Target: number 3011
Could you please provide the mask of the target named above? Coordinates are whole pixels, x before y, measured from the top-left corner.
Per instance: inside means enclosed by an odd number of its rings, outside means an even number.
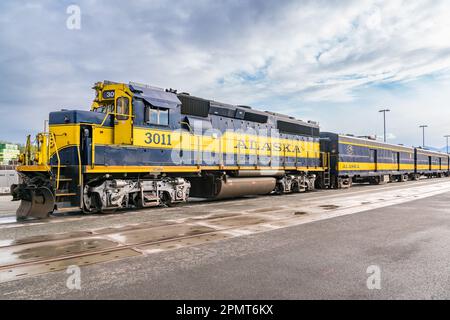
[[[166,134],[152,133],[149,132],[145,134],[147,138],[145,141],[146,144],[152,144],[171,145],[171,136],[170,134]]]

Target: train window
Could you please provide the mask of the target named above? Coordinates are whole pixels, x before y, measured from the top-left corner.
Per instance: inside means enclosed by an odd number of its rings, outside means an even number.
[[[169,110],[167,109],[159,109],[159,124],[161,125],[165,125],[165,126],[169,125]]]
[[[116,106],[117,119],[120,120],[128,120],[129,116],[129,99],[126,97],[121,97],[117,99]]]
[[[111,105],[106,105],[100,106],[94,109],[94,112],[101,113],[113,113],[114,111],[114,106],[113,104]]]
[[[146,106],[145,111],[145,122],[148,124],[161,125],[168,126],[169,124],[169,110],[167,109],[162,108],[158,108],[151,106]]]

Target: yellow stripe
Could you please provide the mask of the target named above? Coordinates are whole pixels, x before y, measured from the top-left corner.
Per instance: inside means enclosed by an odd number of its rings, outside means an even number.
[[[148,129],[136,127],[133,130],[133,146],[140,147],[194,151],[247,155],[273,156],[276,157],[280,156],[291,157],[320,159],[320,143],[317,141],[304,141],[280,138],[264,137],[256,135],[242,134],[231,132],[226,132],[216,138],[210,135],[194,135],[188,132],[179,130],[174,131],[168,130]],[[54,125],[50,126],[50,131],[56,134],[56,142],[59,149],[62,149],[67,146],[75,146],[80,144],[80,124],[73,125]],[[116,146],[121,147],[126,145],[114,145],[114,129],[110,127],[103,127],[93,126],[93,141],[94,145]],[[50,151],[53,155],[56,151],[53,145]]]
[[[390,163],[382,163],[374,164],[376,163],[353,162],[339,162],[338,171],[376,171],[374,170],[382,171],[399,171],[398,164],[394,163],[388,164]],[[400,170],[409,170],[414,171],[414,164],[400,164]]]
[[[45,165],[21,165],[16,167],[16,171],[21,172],[46,172],[50,170],[50,167]]]
[[[432,165],[431,168],[431,170],[448,170],[448,166],[444,165],[440,166],[438,165]],[[417,170],[430,170],[430,165],[428,164],[424,164],[426,165],[417,165]]]
[[[241,134],[227,131],[223,134],[219,135],[215,138],[210,135],[194,135],[188,132],[179,130],[174,131],[149,129],[138,128],[134,128],[134,146],[145,147],[150,147],[164,149],[180,149],[190,151],[194,151],[235,154],[250,155],[275,156],[281,156],[303,158],[320,158],[320,145],[318,141],[306,141],[267,137],[248,134]]]

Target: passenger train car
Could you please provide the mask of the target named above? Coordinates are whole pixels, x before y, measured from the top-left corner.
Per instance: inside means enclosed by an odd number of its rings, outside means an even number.
[[[68,207],[77,207],[86,212],[102,212],[123,208],[139,208],[187,201],[189,196],[213,198],[223,198],[254,194],[297,192],[313,189],[317,180],[327,181],[327,156],[320,151],[319,126],[314,122],[306,122],[275,113],[258,111],[246,106],[231,105],[194,97],[184,93],[131,83],[125,84],[106,81],[94,84],[96,96],[90,111],[64,110],[50,113],[48,130],[37,135],[38,153],[31,153],[31,140],[29,136],[26,151],[21,157],[21,164],[17,169],[22,182],[12,187],[13,200],[22,200],[17,214],[18,218],[36,217],[43,218],[57,208]]]
[[[355,136],[338,134],[326,132],[321,132],[321,150],[330,155],[330,164],[331,186],[337,188],[341,188],[350,187],[353,182],[368,182],[374,184],[379,184],[394,181],[418,180],[420,176],[435,177],[441,177],[449,174],[449,155],[438,152],[380,142],[373,139],[356,137]]]
[[[450,162],[449,155],[438,152],[427,150],[420,148],[415,148],[414,152],[415,166],[414,176],[417,178],[422,175],[429,177],[441,177],[449,175],[450,167]]]

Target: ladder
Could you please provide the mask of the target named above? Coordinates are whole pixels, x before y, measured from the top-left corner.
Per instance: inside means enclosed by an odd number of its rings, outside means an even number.
[[[80,204],[81,190],[79,186],[78,179],[77,170],[76,166],[70,167],[60,165],[59,167],[60,173],[59,178],[59,182],[55,188],[55,204],[57,209],[80,208]]]
[[[330,163],[330,154],[327,152],[322,152],[322,166],[324,170],[323,173],[323,187],[326,188],[330,188],[331,186]]]

